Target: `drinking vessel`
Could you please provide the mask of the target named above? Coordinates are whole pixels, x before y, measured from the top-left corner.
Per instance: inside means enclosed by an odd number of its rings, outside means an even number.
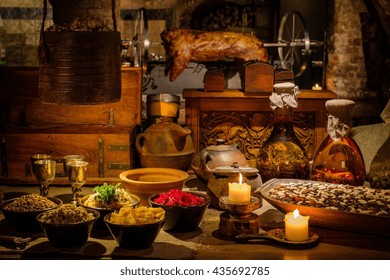
[[[49,185],[51,184],[55,177],[56,171],[56,164],[57,164],[55,160],[47,159],[42,159],[34,161],[33,166],[33,172],[35,176],[40,184],[40,195],[46,197],[48,196],[49,189]]]
[[[87,177],[88,165],[89,163],[85,161],[76,160],[72,160],[68,162],[67,161],[66,167],[67,165],[67,173],[68,179],[71,184],[72,190],[72,203],[77,204],[78,204],[78,200],[81,196],[82,186],[86,183]]]

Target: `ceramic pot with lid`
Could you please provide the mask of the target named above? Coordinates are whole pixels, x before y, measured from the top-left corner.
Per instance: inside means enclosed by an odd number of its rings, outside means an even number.
[[[195,151],[191,136],[192,131],[190,129],[173,122],[171,118],[162,118],[160,123],[154,124],[147,128],[144,132],[137,135],[135,143],[137,150],[139,154],[142,167],[166,167],[178,169],[186,171],[190,168],[192,157]]]
[[[239,167],[247,167],[248,163],[244,154],[238,149],[236,144],[226,144],[226,140],[222,139],[216,139],[217,144],[209,146],[203,149],[192,161],[191,166],[198,179],[202,180],[207,182],[211,174],[213,169],[223,166],[231,166],[234,164]]]

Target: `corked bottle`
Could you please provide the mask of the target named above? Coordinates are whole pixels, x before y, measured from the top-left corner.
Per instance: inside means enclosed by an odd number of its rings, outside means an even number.
[[[328,118],[327,129],[328,135],[321,144],[313,160],[311,180],[340,184],[346,184],[358,186],[364,184],[366,174],[363,157],[357,143],[349,136],[352,123],[350,112],[355,103],[351,100],[345,99],[328,100],[325,104],[328,112]]]
[[[274,110],[273,120],[271,124],[273,127],[270,135],[260,149],[256,161],[256,166],[263,180],[266,181],[275,178],[309,179],[309,160],[306,152],[296,135],[293,128],[293,108],[298,107],[297,95],[299,92],[298,88],[294,83],[288,82],[283,83],[274,84],[274,91],[270,97],[271,108]]]

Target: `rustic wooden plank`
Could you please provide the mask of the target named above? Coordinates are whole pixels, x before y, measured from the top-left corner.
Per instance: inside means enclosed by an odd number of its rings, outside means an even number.
[[[59,134],[52,133],[48,134],[34,133],[25,134],[21,133],[13,134],[0,134],[0,137],[6,150],[1,152],[3,160],[0,166],[0,183],[36,183],[36,180],[31,172],[31,167],[30,158],[33,154],[40,153],[48,154],[58,162],[57,167],[57,177],[52,184],[68,184],[62,169],[62,161],[63,156],[71,154],[80,154],[85,156],[85,160],[89,162],[88,171],[89,180],[94,181],[99,178],[103,178],[106,180],[115,180],[119,179],[119,174],[123,171],[134,167],[134,150],[132,146],[133,141],[133,137],[131,133],[123,134]],[[4,159],[7,164],[4,164]]]
[[[0,83],[2,87],[0,99],[4,107],[0,121],[1,126],[13,125],[26,127],[36,125],[105,125],[112,124],[122,126],[129,126],[141,123],[142,95],[141,91],[142,75],[140,68],[122,68],[122,96],[119,102],[94,105],[64,105],[46,104],[41,101],[38,88],[39,78],[38,68],[7,68],[0,70]]]

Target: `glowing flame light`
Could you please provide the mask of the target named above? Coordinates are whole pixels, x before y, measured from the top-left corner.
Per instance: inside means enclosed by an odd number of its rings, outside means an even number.
[[[240,172],[239,175],[239,184],[242,184],[242,176]]]
[[[300,214],[299,215],[299,210],[297,209],[296,208],[293,212],[293,214],[294,218],[298,218]]]

